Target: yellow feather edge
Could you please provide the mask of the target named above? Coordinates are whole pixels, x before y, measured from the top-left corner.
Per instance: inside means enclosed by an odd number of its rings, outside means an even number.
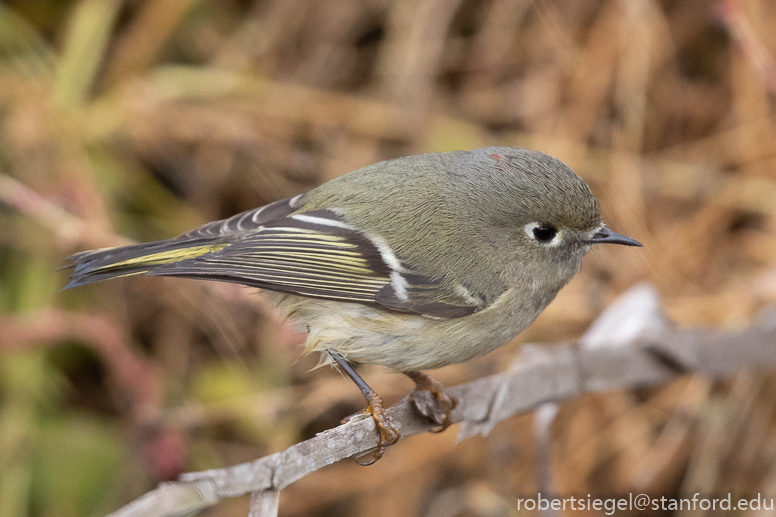
[[[219,251],[229,245],[225,243],[221,244],[199,246],[170,250],[138,257],[100,267],[95,270],[96,272],[129,266],[157,265],[171,263],[179,261],[198,257],[205,254]]]

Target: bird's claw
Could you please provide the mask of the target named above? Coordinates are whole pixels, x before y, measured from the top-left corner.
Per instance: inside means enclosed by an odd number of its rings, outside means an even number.
[[[355,460],[359,465],[368,466],[373,464],[382,457],[386,448],[396,443],[401,436],[400,432],[390,421],[386,413],[381,400],[379,398],[376,400],[372,400],[367,408],[362,412],[344,419],[343,422],[347,422],[357,416],[364,414],[370,414],[374,421],[378,432],[379,442],[376,449],[363,457],[367,461],[359,461],[360,458]]]
[[[415,388],[410,396],[414,406],[419,413],[433,423],[438,425],[431,432],[439,433],[445,430],[451,425],[452,412],[458,403],[457,399],[445,393],[442,385],[421,372],[412,372],[407,374],[415,383]]]
[[[368,455],[369,458],[363,462],[356,459],[356,462],[360,465],[366,466],[371,465],[381,458],[386,448],[396,443],[399,439],[401,435],[400,431],[393,425],[388,418],[382,405],[376,406],[370,404],[365,411],[371,414],[375,422],[378,431],[379,441],[377,448]]]

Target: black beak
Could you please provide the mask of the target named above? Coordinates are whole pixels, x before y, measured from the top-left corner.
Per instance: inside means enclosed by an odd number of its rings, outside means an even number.
[[[592,244],[607,243],[641,247],[644,246],[637,241],[627,236],[615,232],[605,227],[604,227],[590,238],[587,242]]]

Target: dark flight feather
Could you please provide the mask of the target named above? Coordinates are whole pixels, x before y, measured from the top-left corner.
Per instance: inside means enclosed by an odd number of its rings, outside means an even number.
[[[68,288],[111,278],[142,274],[216,280],[309,297],[382,306],[391,310],[447,318],[465,316],[482,308],[483,302],[461,289],[452,289],[440,280],[414,273],[411,266],[395,256],[382,240],[365,235],[353,227],[334,210],[299,211],[304,202],[303,196],[296,196],[219,221],[206,224],[173,239],[124,247],[83,252],[69,257],[74,268]]]

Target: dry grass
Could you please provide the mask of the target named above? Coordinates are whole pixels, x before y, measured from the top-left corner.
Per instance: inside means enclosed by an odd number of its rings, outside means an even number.
[[[559,156],[587,179],[600,199],[610,226],[645,243],[643,250],[601,248],[588,257],[582,272],[518,342],[574,340],[601,309],[631,283],[654,282],[678,326],[745,327],[776,299],[776,31],[776,6],[764,0],[684,1],[433,0],[77,1],[36,1],[0,4],[0,461],[0,515],[100,515],[184,470],[223,466],[273,452],[329,426],[362,405],[359,393],[347,381],[298,357],[300,338],[281,327],[262,299],[245,288],[181,280],[138,277],[60,293],[65,274],[54,272],[65,256],[77,250],[173,236],[193,226],[308,189],[321,182],[374,161],[408,154],[504,144],[534,148]],[[368,469],[344,462],[318,472],[282,492],[281,515],[517,515],[515,499],[543,489],[534,472],[548,464],[558,493],[611,495],[638,491],[667,496],[776,494],[776,378],[768,372],[743,372],[721,384],[688,377],[659,389],[588,396],[564,405],[553,427],[549,458],[536,452],[529,414],[497,427],[491,435],[454,445],[454,432],[411,438],[390,449],[384,459]],[[503,368],[517,352],[517,342],[476,362],[440,370],[435,377],[451,385]],[[375,367],[365,374],[388,401],[404,395],[410,383]],[[247,499],[212,509],[209,515],[247,515]]]

